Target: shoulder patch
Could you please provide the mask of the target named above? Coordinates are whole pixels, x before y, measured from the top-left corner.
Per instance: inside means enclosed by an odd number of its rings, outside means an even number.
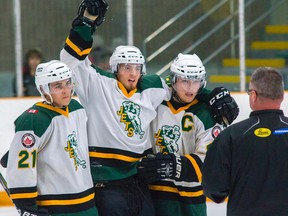
[[[254,134],[258,137],[264,138],[270,136],[271,134],[271,130],[267,128],[259,128],[255,130],[254,129]]]
[[[34,109],[28,109],[27,112],[29,113],[33,113],[34,114],[38,113],[38,110]]]
[[[23,135],[21,139],[22,145],[27,148],[30,148],[34,146],[35,142],[35,138],[31,133],[27,133]]]
[[[220,133],[222,131],[220,126],[217,125],[213,127],[212,132],[212,137],[215,139]]]

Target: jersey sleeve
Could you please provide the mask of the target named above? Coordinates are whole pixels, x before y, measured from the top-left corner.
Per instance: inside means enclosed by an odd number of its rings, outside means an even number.
[[[196,131],[196,135],[195,146],[196,144],[195,154],[198,155],[203,162],[207,152],[208,144],[209,146],[223,129],[223,126],[217,123],[214,123],[214,125],[210,127],[206,128],[205,127],[205,126],[199,118],[195,117],[194,119],[195,121]],[[211,117],[209,121],[214,122],[213,117]]]
[[[23,113],[15,122],[15,135],[12,141],[9,151],[8,163],[7,168],[7,182],[10,193],[10,196],[16,206],[32,206],[36,205],[36,199],[38,195],[37,190],[37,155],[39,150],[40,144],[40,139],[35,133],[33,129],[34,121],[36,120],[33,116],[33,114],[29,115],[23,115],[26,117],[22,119]]]
[[[198,116],[194,115],[193,120],[194,118],[194,124],[196,133],[195,136],[195,150],[193,153],[185,155],[187,162],[188,163],[181,163],[188,167],[184,168],[187,169],[184,173],[188,173],[189,176],[193,172],[194,174],[195,179],[201,182],[202,180],[201,168],[206,155],[207,149],[208,147],[214,140],[223,129],[223,126],[216,123],[211,115],[209,115],[208,109],[205,113],[205,108],[202,108],[202,113]],[[190,181],[193,180],[192,178]],[[186,144],[189,145],[189,143]]]
[[[92,37],[91,28],[87,26],[74,26],[71,30],[65,42],[64,48],[60,51],[60,60],[66,64],[70,67],[73,73],[73,77],[75,82],[77,96],[79,97],[82,104],[90,103],[88,99],[92,93],[94,98],[95,93],[90,86],[97,86],[101,85],[101,76],[111,77],[115,76],[112,73],[102,70],[91,63],[88,56],[92,48],[93,41]]]

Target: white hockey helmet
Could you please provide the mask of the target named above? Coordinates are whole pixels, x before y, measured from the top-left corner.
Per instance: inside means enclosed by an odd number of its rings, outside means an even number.
[[[36,86],[42,97],[47,103],[52,104],[53,100],[50,91],[49,84],[58,81],[64,80],[70,78],[72,79],[72,72],[70,68],[65,64],[57,60],[53,60],[48,62],[39,64],[36,69],[35,78],[35,82]],[[51,101],[48,101],[44,94],[48,95],[49,96]],[[72,96],[74,92],[74,88],[72,88]]]
[[[118,68],[118,64],[140,64],[142,65],[142,69],[141,74],[145,74],[145,61],[144,57],[141,52],[137,47],[133,46],[117,46],[109,60],[110,67],[113,73],[117,73]]]
[[[188,79],[196,81],[200,81],[200,88],[207,86],[206,85],[206,72],[202,62],[200,58],[195,54],[191,55],[192,54],[185,54],[179,53],[171,65],[170,70],[171,74],[171,78],[172,86],[176,81],[177,76],[182,78],[184,79]]]

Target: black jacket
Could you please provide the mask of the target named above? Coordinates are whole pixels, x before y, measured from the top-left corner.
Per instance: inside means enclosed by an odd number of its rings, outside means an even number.
[[[284,116],[282,110],[252,111],[248,119],[230,126],[222,132],[214,141],[209,148],[202,169],[204,194],[216,202],[221,202],[228,196],[227,216],[253,216],[257,215],[262,216],[288,216],[288,209],[287,205],[288,201],[288,118]]]

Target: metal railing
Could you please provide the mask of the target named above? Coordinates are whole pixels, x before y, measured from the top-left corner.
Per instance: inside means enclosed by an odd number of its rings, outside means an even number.
[[[198,25],[218,10],[222,6],[229,0],[223,0],[221,1],[204,14],[178,34],[149,55],[148,56],[147,49],[147,44],[153,40],[156,36],[160,34],[177,20],[181,18],[185,14],[192,9],[198,5],[201,1],[197,0],[184,9],[172,18],[151,34],[143,40],[142,44],[143,54],[145,55],[147,64],[153,60],[153,59],[161,54],[169,47],[177,41],[181,39],[184,35],[191,31]],[[238,13],[238,9],[234,10],[233,0],[230,0],[230,15],[225,18],[199,39],[193,42],[193,44],[181,52],[184,53],[188,53],[204,42],[208,39],[215,33],[225,26],[230,23],[231,32],[230,39],[219,46],[216,50],[203,60],[203,64],[206,64],[218,55],[225,49],[229,46],[231,46],[231,52],[233,55],[233,45],[238,38],[239,40],[239,34],[234,34],[234,23],[233,19]],[[245,32],[247,32],[259,23],[265,18],[287,1],[288,0],[280,0],[276,3],[272,4],[270,8],[266,11],[260,15],[252,22],[245,27]],[[155,73],[160,75],[168,70],[173,60],[170,61]],[[257,0],[250,0],[245,3],[245,9],[252,5]]]

